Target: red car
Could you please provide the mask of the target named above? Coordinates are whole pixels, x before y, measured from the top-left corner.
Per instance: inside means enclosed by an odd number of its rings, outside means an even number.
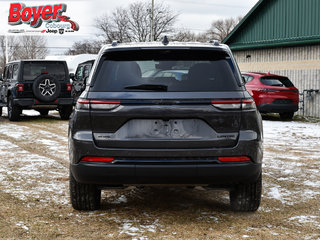
[[[279,113],[281,118],[281,119],[288,120],[292,119],[294,115],[294,112],[298,111],[299,105],[299,91],[287,77],[283,76],[275,75],[268,73],[263,73],[243,72],[242,75],[246,83],[246,87],[248,92],[252,95],[254,99],[258,109],[262,113]]]

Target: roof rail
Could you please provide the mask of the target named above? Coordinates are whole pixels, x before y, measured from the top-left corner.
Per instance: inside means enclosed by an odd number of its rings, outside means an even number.
[[[220,46],[220,44],[218,40],[210,40],[209,43],[213,44],[215,46]]]
[[[115,47],[116,46],[121,42],[118,40],[113,40],[111,46]]]

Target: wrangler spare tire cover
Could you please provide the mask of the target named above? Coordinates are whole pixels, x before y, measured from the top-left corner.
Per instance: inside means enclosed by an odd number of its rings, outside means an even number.
[[[59,82],[54,76],[47,74],[38,77],[34,80],[33,87],[33,92],[35,97],[40,101],[47,102],[51,102],[55,100],[59,97],[61,91],[61,87]]]

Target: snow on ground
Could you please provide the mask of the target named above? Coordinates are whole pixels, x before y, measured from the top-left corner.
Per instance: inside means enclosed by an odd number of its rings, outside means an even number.
[[[29,123],[28,127],[19,125],[16,123],[9,122],[11,123],[3,123],[3,127],[0,128],[0,133],[10,138],[14,138],[22,143],[26,143],[35,144],[40,147],[44,148],[47,153],[52,153],[57,157],[68,160],[68,155],[67,151],[68,141],[66,137],[68,126],[67,122],[61,122],[61,124],[54,124],[53,128],[59,130],[60,130],[61,134],[57,134],[50,131],[50,129],[46,129],[46,126],[42,126],[38,122],[33,123]],[[24,116],[36,116],[40,114],[36,111],[32,110],[24,110]],[[52,111],[48,114],[56,114],[56,111]],[[3,114],[6,116],[7,114],[4,108]]]
[[[39,145],[39,150],[46,149],[67,163],[68,154],[67,149],[67,121],[61,121],[54,124],[54,129],[59,129],[61,133],[53,132],[49,129],[36,129],[36,123],[30,123],[30,127],[4,121],[0,125],[0,134],[7,136],[9,140],[0,139],[0,189],[26,202],[31,198],[37,198],[41,204],[69,204],[68,185],[68,173],[67,164],[62,164],[55,159],[43,154],[22,149],[18,144],[14,144],[11,139],[26,143]],[[279,202],[283,206],[291,206],[309,199],[320,199],[320,173],[319,169],[320,155],[320,124],[297,122],[266,121],[266,119],[263,123],[264,129],[264,149],[263,170],[264,180],[263,199],[272,199]],[[141,224],[138,219],[129,220],[116,218],[115,221],[119,222],[119,233],[124,236],[128,235],[137,239],[144,239],[143,234],[147,232],[156,232],[162,230],[161,219],[155,220],[149,224]],[[301,215],[291,217],[286,221],[301,224],[313,224],[320,232],[320,216]],[[128,201],[126,195],[121,195],[111,204],[124,204]],[[265,213],[276,210],[275,206],[262,206],[259,211]],[[18,222],[17,225],[27,229],[23,222]],[[296,186],[289,189],[286,185],[291,183]],[[213,222],[219,222],[219,218],[214,218]],[[242,238],[251,238],[243,234]],[[206,216],[206,212],[203,212],[202,216]]]
[[[66,181],[62,181],[68,176],[68,172],[66,168],[54,160],[41,156],[37,154],[33,154],[22,149],[18,146],[4,140],[0,140],[0,157],[1,161],[0,170],[1,190],[11,194],[20,199],[26,201],[30,198],[34,198],[39,199],[40,202],[49,203],[53,202],[59,204],[68,204],[68,199]]]
[[[5,128],[4,126],[0,128],[0,133],[3,134],[4,134],[17,140],[22,138],[24,135],[26,130],[28,130],[28,127],[13,125],[8,125],[8,127],[6,126]]]
[[[6,140],[0,138],[0,188],[5,192],[9,193],[22,200],[26,201],[30,198],[36,199],[46,204],[52,203],[65,204],[69,204],[68,188],[67,184],[68,176],[68,169],[64,166],[67,166],[68,159],[66,130],[60,136],[49,131],[40,130],[31,126],[22,126],[18,123],[14,123],[5,121],[0,123],[0,134],[6,137]],[[28,110],[23,113],[28,116],[36,116],[40,114],[32,110]],[[64,160],[66,164],[64,165],[49,157],[47,157],[51,154],[56,157]],[[68,122],[62,122],[58,125],[64,125],[65,130]],[[41,154],[40,151],[47,152],[49,154]],[[6,108],[4,108],[3,115],[6,115]],[[25,149],[24,146],[30,146],[30,149]]]
[[[301,188],[294,189],[289,191],[281,186],[280,184],[264,182],[264,196],[270,198],[276,199],[287,205],[292,205],[298,202],[302,202],[306,199],[320,198],[320,177],[319,162],[315,162],[320,159],[320,125],[312,123],[290,122],[268,121],[263,121],[264,133],[264,156],[263,163],[264,175],[275,179],[284,183],[289,183],[300,184]]]
[[[120,228],[120,235],[122,234],[126,234],[132,236],[136,236],[142,233],[147,232],[156,232],[156,229],[162,227],[158,222],[160,221],[157,219],[151,224],[149,225],[139,224],[139,219],[135,219],[133,220],[122,220],[122,225]]]

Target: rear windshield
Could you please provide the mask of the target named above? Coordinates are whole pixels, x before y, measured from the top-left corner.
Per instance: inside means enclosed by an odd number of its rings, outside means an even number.
[[[23,79],[28,81],[36,79],[39,76],[43,74],[50,74],[54,76],[57,79],[61,81],[65,80],[66,78],[65,66],[63,62],[44,62],[38,61],[40,62],[25,62],[24,65],[23,75]]]
[[[292,87],[294,86],[292,82],[287,78],[283,77],[264,77],[260,79],[261,83],[265,85],[271,86],[286,87]]]
[[[95,77],[96,81],[91,83],[92,91],[112,91],[116,92],[123,91],[153,91],[190,92],[199,91],[203,92],[214,91],[235,91],[240,89],[236,78],[235,69],[229,56],[224,51],[200,50],[138,50],[110,52],[105,55],[99,65],[97,73]]]

